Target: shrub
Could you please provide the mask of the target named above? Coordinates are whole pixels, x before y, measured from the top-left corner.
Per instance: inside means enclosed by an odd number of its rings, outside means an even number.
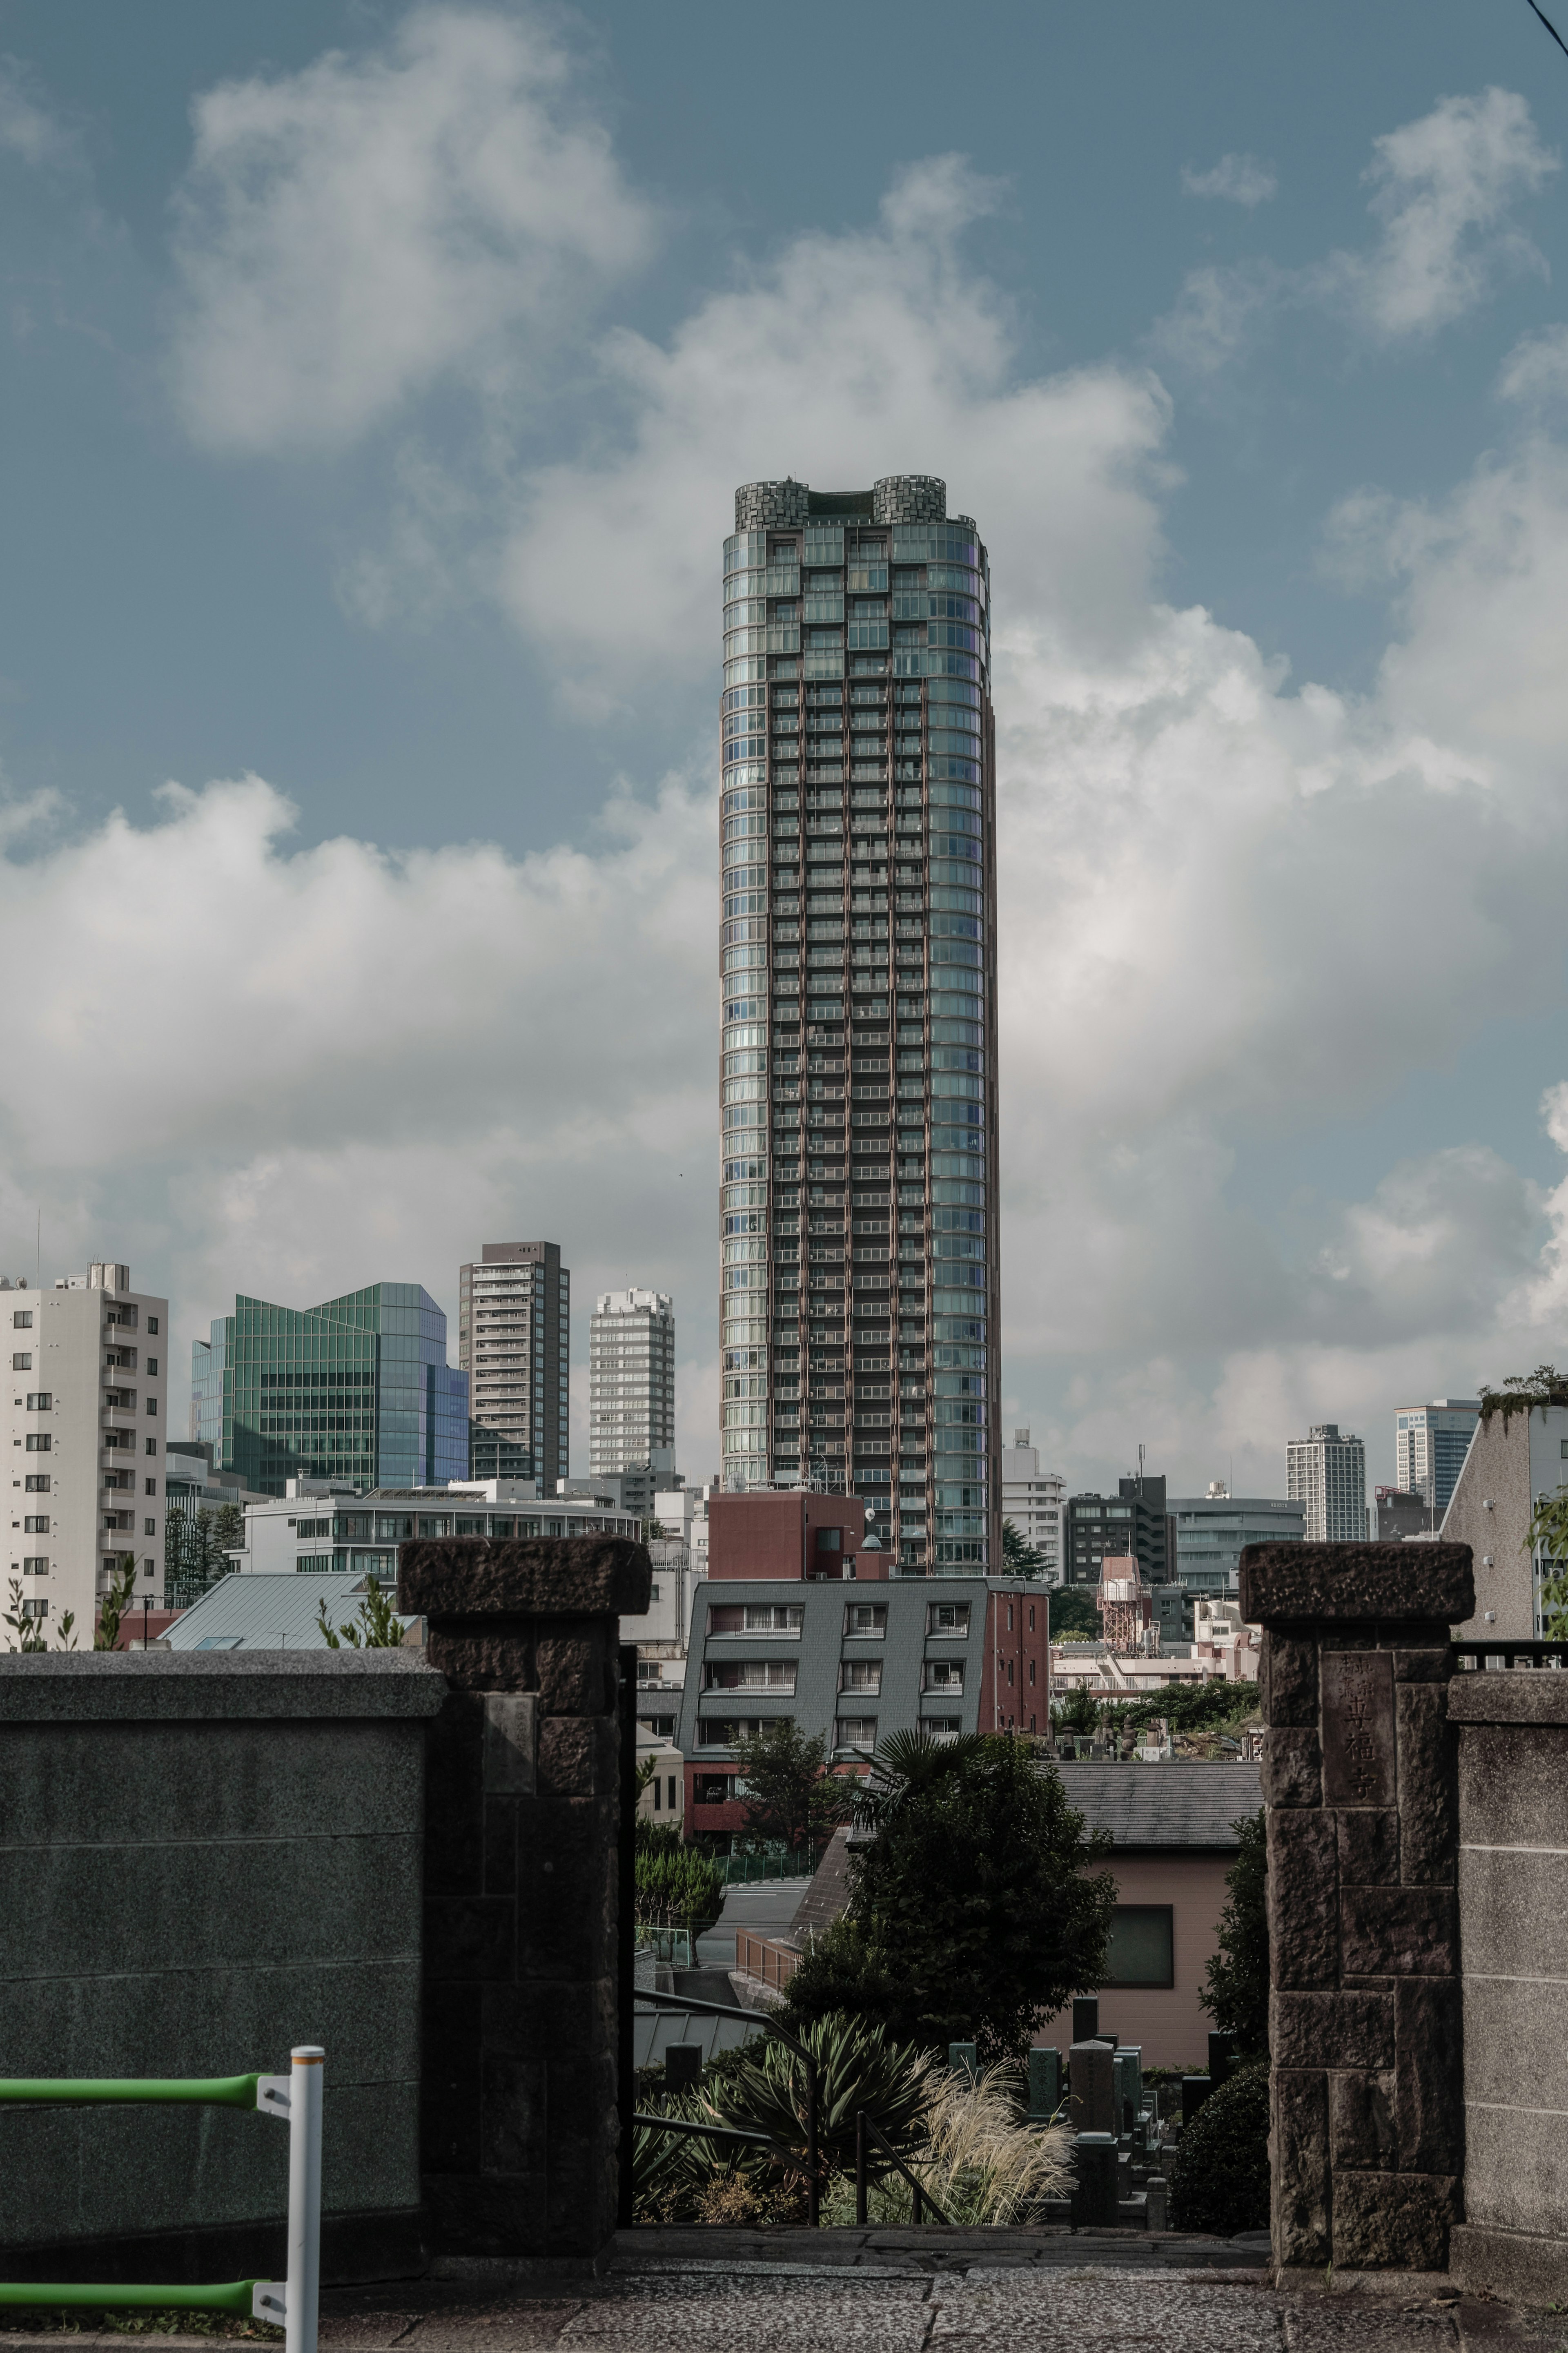
[[[974,2227],[1023,2223],[1037,2213],[1042,2200],[1065,2194],[1070,2185],[1070,2131],[1065,2125],[1044,2129],[1019,2117],[1014,2071],[1001,2064],[971,2077],[966,2070],[949,2071],[927,2060],[924,2140],[906,2159],[949,2222]],[[872,2145],[874,2179],[868,2203],[868,2220],[881,2226],[912,2221],[912,2194],[902,2176],[883,2161]],[[824,2202],[824,2222],[848,2223],[855,2212],[855,2182],[851,2172],[835,2179]]]
[[[901,2154],[912,2145],[927,2102],[929,2064],[913,2050],[890,2044],[882,2027],[850,2015],[823,2019],[794,2031],[816,2064],[818,2153],[824,2173],[855,2168],[857,2111],[866,2109],[886,2137]],[[805,2152],[805,2070],[801,2058],[786,2044],[773,2037],[736,2052],[726,2071],[713,2081],[710,2103],[716,2121],[745,2129],[759,2130],[804,2158]]]
[[[1235,2032],[1239,2052],[1248,2059],[1267,2054],[1269,1987],[1269,1943],[1267,1915],[1267,1852],[1264,1811],[1260,1809],[1254,1816],[1239,1818],[1233,1825],[1238,1839],[1238,1857],[1226,1874],[1227,1901],[1218,1922],[1217,1949],[1209,1960],[1199,2002],[1221,2029]]]
[[[1269,2070],[1264,2063],[1244,2066],[1210,2094],[1182,2137],[1172,2174],[1170,2221],[1174,2228],[1231,2236],[1241,2232],[1267,2229],[1269,2223]]]
[[[718,1917],[723,1904],[724,1879],[711,1859],[689,1847],[665,1848],[638,1846],[635,1857],[635,1916],[641,1923],[691,1930]]]

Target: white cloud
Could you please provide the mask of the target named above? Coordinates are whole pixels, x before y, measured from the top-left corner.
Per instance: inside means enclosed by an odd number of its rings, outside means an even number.
[[[568,54],[535,17],[455,9],[419,9],[405,18],[384,50],[353,58],[331,51],[298,74],[223,83],[196,100],[195,155],[178,205],[176,250],[184,293],[174,358],[176,392],[191,432],[213,448],[248,452],[341,448],[443,378],[481,392],[498,381],[514,396],[550,334],[649,250],[651,215],[626,188],[602,127],[573,110]]]
[[[1181,177],[1182,191],[1189,195],[1231,201],[1250,209],[1278,194],[1279,180],[1273,167],[1250,153],[1230,153],[1223,156],[1208,172],[1197,173],[1184,166]]]
[[[1037,384],[1018,382],[1007,315],[994,290],[964,269],[956,239],[991,194],[956,158],[939,158],[903,173],[884,202],[878,226],[865,232],[801,237],[732,290],[706,298],[663,346],[628,332],[613,339],[605,358],[631,419],[622,445],[535,474],[501,567],[504,597],[521,626],[592,682],[612,678],[624,691],[642,667],[698,676],[713,665],[721,619],[721,547],[737,483],[763,475],[856,483],[894,471],[946,471],[952,510],[1003,518],[1012,594],[1077,637],[1120,633],[1141,610],[1160,536],[1149,490],[1168,411],[1154,380],[1112,368],[1076,370]]]
[[[76,134],[60,123],[39,97],[26,69],[15,58],[0,57],[0,152],[13,156],[25,164],[36,167],[75,164],[80,160]]]
[[[1557,324],[1523,337],[1509,354],[1499,375],[1499,395],[1527,408],[1538,409],[1559,403],[1568,396],[1568,327]]]
[[[1508,216],[1521,198],[1539,194],[1560,164],[1541,140],[1524,98],[1493,86],[1477,96],[1445,99],[1428,115],[1378,138],[1367,176],[1377,187],[1370,208],[1382,226],[1380,237],[1369,253],[1335,255],[1323,268],[1323,295],[1331,301],[1342,289],[1356,300],[1368,324],[1384,336],[1426,334],[1453,322],[1490,294],[1500,277],[1546,266],[1537,248]]]
[[[1510,216],[1520,202],[1541,192],[1560,164],[1540,137],[1523,98],[1492,87],[1477,95],[1442,100],[1430,113],[1377,139],[1365,177],[1375,187],[1369,209],[1378,226],[1373,243],[1292,270],[1259,259],[1238,265],[1207,265],[1189,274],[1174,306],[1153,332],[1153,344],[1166,361],[1198,376],[1212,375],[1230,363],[1268,321],[1286,310],[1321,310],[1383,343],[1429,336],[1479,307],[1506,277],[1531,270],[1545,273],[1544,257]],[[1218,195],[1233,192],[1183,175],[1189,193]],[[1228,158],[1207,179],[1216,179],[1226,164],[1250,159]]]

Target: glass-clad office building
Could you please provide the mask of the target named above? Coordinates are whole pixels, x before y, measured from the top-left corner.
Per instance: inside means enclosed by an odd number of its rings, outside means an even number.
[[[468,1374],[447,1364],[447,1318],[426,1291],[417,1284],[379,1283],[301,1312],[240,1294],[232,1314],[212,1321],[209,1341],[193,1344],[191,1436],[212,1445],[214,1467],[236,1471],[255,1493],[281,1497],[291,1476],[346,1479],[361,1489],[437,1485],[468,1476]]]
[[[809,1485],[861,1495],[901,1573],[1001,1567],[997,1295],[994,731],[990,698],[990,571],[973,519],[947,514],[945,484],[931,476],[898,476],[863,491],[820,493],[793,480],[742,486],[724,553],[721,1250],[723,1485]]]

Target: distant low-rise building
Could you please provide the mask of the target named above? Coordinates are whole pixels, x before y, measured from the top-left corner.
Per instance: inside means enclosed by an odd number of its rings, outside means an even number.
[[[434,1488],[383,1488],[359,1493],[326,1482],[298,1480],[287,1496],[247,1507],[245,1550],[232,1556],[239,1573],[343,1572],[391,1585],[396,1577],[398,1546],[408,1540],[455,1536],[556,1537],[604,1534],[637,1539],[641,1531],[638,1518],[585,1499],[538,1496],[533,1481],[465,1482]]]
[[[1212,1482],[1204,1496],[1174,1497],[1168,1505],[1175,1531],[1175,1579],[1190,1596],[1236,1597],[1239,1590],[1239,1559],[1242,1549],[1252,1543],[1301,1540],[1304,1535],[1307,1506],[1303,1500],[1233,1496],[1226,1482]]]
[[[1121,1478],[1114,1499],[1086,1491],[1067,1499],[1062,1582],[1079,1587],[1097,1588],[1105,1557],[1134,1554],[1143,1580],[1152,1587],[1168,1580],[1172,1571],[1174,1530],[1169,1521],[1164,1476],[1135,1474]]]
[[[1440,1519],[1422,1493],[1380,1485],[1374,1489],[1375,1539],[1383,1542],[1398,1541],[1434,1534]]]

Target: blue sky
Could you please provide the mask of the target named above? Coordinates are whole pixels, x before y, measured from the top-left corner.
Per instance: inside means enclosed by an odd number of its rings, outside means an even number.
[[[1116,1475],[1142,1442],[1184,1488],[1220,1474],[1277,1491],[1287,1436],[1324,1415],[1366,1430],[1373,1475],[1392,1475],[1392,1408],[1563,1352],[1563,600],[1568,571],[1563,218],[1568,67],[1524,5],[1230,5],[763,11],[73,5],[0,5],[5,561],[0,565],[0,732],[9,998],[17,1009],[0,1063],[0,1259],[27,1266],[37,1201],[52,1266],[117,1255],[173,1296],[186,1337],[240,1287],[302,1303],[379,1276],[416,1276],[451,1305],[457,1263],[486,1235],[559,1238],[578,1289],[643,1280],[675,1291],[682,1335],[681,1459],[699,1476],[714,1457],[714,757],[719,543],[735,480],[790,471],[830,487],[902,469],[942,472],[993,546],[1003,816],[1005,1401],[1077,1486]]]

